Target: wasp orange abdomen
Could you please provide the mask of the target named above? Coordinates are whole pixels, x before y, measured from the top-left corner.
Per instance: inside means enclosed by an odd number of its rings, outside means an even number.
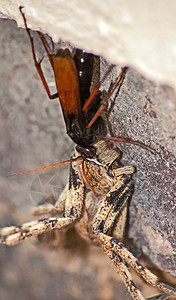
[[[64,116],[66,118],[70,115],[74,116],[78,116],[81,112],[80,93],[79,81],[77,68],[73,57],[68,49],[62,49],[58,50],[55,57],[54,56],[53,66],[55,77],[56,84]]]

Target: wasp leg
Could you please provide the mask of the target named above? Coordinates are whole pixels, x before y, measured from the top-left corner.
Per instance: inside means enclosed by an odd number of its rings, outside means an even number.
[[[23,7],[21,6],[20,5],[19,9],[23,18],[25,27],[29,37],[31,45],[32,53],[35,66],[39,75],[41,79],[45,89],[47,93],[49,98],[51,99],[55,99],[59,97],[57,91],[55,94],[51,94],[46,80],[41,67],[41,62],[42,60],[39,61],[37,60],[35,51],[33,37],[29,28],[28,29],[26,18],[24,13],[23,12]],[[47,54],[49,58],[51,64],[53,67],[53,60],[52,55],[47,52]]]

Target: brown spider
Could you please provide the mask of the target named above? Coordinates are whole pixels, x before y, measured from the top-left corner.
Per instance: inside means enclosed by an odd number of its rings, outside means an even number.
[[[113,148],[109,142],[104,141],[100,141],[94,144],[96,155],[92,157],[80,155],[78,146],[75,147],[75,151],[74,158],[79,158],[71,163],[69,184],[65,188],[58,200],[54,206],[48,205],[38,206],[35,210],[35,215],[50,214],[57,214],[59,215],[35,221],[27,222],[20,226],[14,226],[2,228],[1,231],[0,243],[8,245],[14,245],[29,237],[38,235],[56,229],[62,229],[70,225],[74,224],[82,237],[92,244],[100,245],[109,258],[111,259],[132,296],[135,300],[144,299],[141,293],[134,283],[127,265],[131,267],[149,284],[156,287],[165,293],[151,299],[166,299],[168,295],[176,295],[175,289],[159,281],[157,277],[140,263],[127,248],[123,245],[122,240],[126,221],[127,207],[129,201],[133,193],[134,187],[134,182],[132,179],[132,175],[135,171],[134,167],[130,166],[123,166],[120,161],[121,155],[119,148]],[[94,192],[90,188],[86,181],[91,183]]]

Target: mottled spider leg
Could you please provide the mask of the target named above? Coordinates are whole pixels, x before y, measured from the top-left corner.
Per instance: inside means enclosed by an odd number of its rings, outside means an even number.
[[[158,278],[146,268],[142,266],[139,262],[127,249],[122,243],[115,239],[110,236],[113,224],[116,218],[124,211],[125,205],[133,194],[134,183],[133,182],[130,175],[130,167],[127,167],[126,174],[123,173],[126,167],[115,170],[114,172],[123,172],[119,182],[118,174],[116,184],[110,191],[105,198],[100,207],[94,219],[93,229],[96,234],[99,241],[104,250],[107,255],[113,262],[121,276],[124,282],[132,296],[136,300],[140,300],[144,299],[144,298],[136,286],[128,269],[127,265],[129,265],[149,284],[158,288],[162,291],[166,293],[164,296],[167,297],[167,293],[172,295],[176,295],[176,289],[173,288],[163,283],[159,282]],[[160,294],[156,299],[164,299]],[[131,173],[133,173],[133,169],[131,169]]]
[[[65,217],[69,217],[70,216],[76,218],[80,218],[82,214],[83,210],[84,201],[85,195],[85,187],[82,172],[82,160],[78,161],[75,161],[71,163],[70,164],[69,183],[67,196],[65,204],[65,209],[64,214],[65,212]]]
[[[136,286],[132,278],[132,276],[128,268],[124,263],[121,257],[115,253],[109,250],[106,250],[104,246],[103,245],[103,238],[106,237],[104,234],[102,234],[101,241],[104,251],[108,257],[112,260],[113,260],[115,266],[117,270],[117,272],[121,277],[125,285],[133,298],[133,299],[138,300],[145,300],[145,299],[138,288]],[[114,259],[115,257],[115,261]]]
[[[131,176],[135,171],[134,167],[130,167],[126,166],[128,167],[123,167],[116,170],[116,172],[118,175],[117,181],[115,185],[114,185],[106,196],[99,209],[98,210],[93,222],[93,230],[95,230],[95,232],[101,232],[107,235],[112,228],[114,223],[117,218],[117,217],[126,204],[129,199],[131,198],[134,191],[134,183],[131,177]],[[112,175],[114,176],[115,171],[112,171]]]
[[[99,239],[103,248],[105,252],[112,261],[113,261],[114,265],[118,267],[120,258],[123,264],[128,264],[139,274],[141,278],[149,284],[157,288],[165,293],[164,295],[160,295],[155,297],[152,297],[152,299],[167,299],[168,295],[169,294],[175,296],[176,296],[176,288],[174,288],[164,283],[160,282],[159,281],[156,275],[155,275],[146,268],[139,263],[139,262],[124,245],[120,242],[107,235],[100,233],[99,235]],[[128,276],[127,272],[125,270],[124,276]],[[110,254],[111,250],[113,252]],[[133,297],[135,298],[133,299],[139,299],[137,298]]]
[[[20,226],[13,226],[2,228],[0,231],[0,244],[5,244],[9,246],[17,244],[21,241],[30,237],[38,235],[54,229],[60,229],[70,224],[75,220],[72,218],[60,218],[53,217],[49,218],[43,219],[37,221],[33,221],[25,223]]]
[[[13,245],[18,243],[23,240],[32,236],[35,236],[54,229],[61,229],[71,224],[75,221],[80,218],[83,210],[84,198],[84,184],[82,176],[81,169],[78,164],[74,162],[71,164],[70,171],[70,175],[69,186],[65,203],[65,210],[63,218],[53,217],[43,219],[36,221],[27,222],[20,226],[13,226],[2,228],[0,231],[0,244]]]
[[[114,263],[118,272],[121,276],[127,288],[135,300],[144,300],[144,298],[139,290],[136,286],[132,279],[132,277],[127,267],[124,263],[119,254],[112,250],[112,245],[111,248],[106,246],[108,240],[113,238],[107,234],[111,234],[112,229],[115,219],[122,213],[126,206],[129,200],[132,196],[134,189],[134,183],[130,175],[135,172],[133,167],[125,167],[115,170],[118,174],[117,178],[117,182],[109,192],[105,198],[102,202],[100,207],[94,219],[93,224],[93,229],[96,234],[99,241],[104,250],[107,255]]]
[[[110,243],[111,243],[111,247],[114,252],[119,254],[125,262],[126,261],[140,276],[140,277],[149,284],[157,288],[162,291],[170,294],[176,296],[176,288],[170,286],[164,283],[160,282],[159,281],[157,276],[153,274],[153,273],[143,266],[140,263],[137,258],[135,258],[129,250],[121,243],[111,238]]]
[[[170,294],[166,293],[162,293],[162,294],[157,295],[153,297],[148,298],[145,300],[166,300],[170,298]]]

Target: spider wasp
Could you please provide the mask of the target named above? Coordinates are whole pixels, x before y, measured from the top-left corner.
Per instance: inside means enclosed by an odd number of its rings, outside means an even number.
[[[81,236],[91,243],[102,247],[104,251],[114,264],[118,272],[121,276],[133,299],[140,300],[145,299],[134,283],[130,272],[128,268],[129,265],[134,270],[149,284],[153,286],[158,287],[162,294],[151,299],[165,299],[170,295],[176,295],[175,289],[159,281],[157,277],[140,263],[123,244],[122,240],[125,227],[127,211],[127,206],[133,194],[134,188],[134,183],[132,176],[135,171],[134,166],[124,166],[121,162],[121,153],[119,149],[114,147],[108,142],[100,138],[100,133],[106,134],[106,125],[99,112],[105,104],[101,105],[102,99],[102,94],[99,90],[99,85],[93,77],[94,69],[99,59],[100,58],[77,48],[73,56],[68,49],[61,49],[57,51],[55,55],[51,54],[47,43],[41,33],[38,33],[45,49],[54,72],[57,89],[57,93],[51,95],[46,81],[41,68],[41,61],[37,62],[32,36],[26,22],[26,19],[21,6],[20,9],[31,44],[34,62],[50,100],[59,97],[65,121],[67,133],[76,144],[74,154],[70,162],[70,176],[69,183],[66,187],[53,207],[43,206],[36,208],[36,214],[40,215],[45,214],[51,214],[51,217],[29,222],[19,226],[6,227],[1,229],[0,243],[8,245],[14,245],[31,236],[35,236],[56,229],[61,229],[74,224]],[[125,66],[122,70],[118,79],[110,92],[110,95],[118,86],[120,87],[123,82],[127,69]],[[141,143],[123,139],[124,142],[136,143],[142,147],[147,148]],[[98,112],[94,119],[94,114],[97,110]],[[114,67],[112,65],[107,73]]]

